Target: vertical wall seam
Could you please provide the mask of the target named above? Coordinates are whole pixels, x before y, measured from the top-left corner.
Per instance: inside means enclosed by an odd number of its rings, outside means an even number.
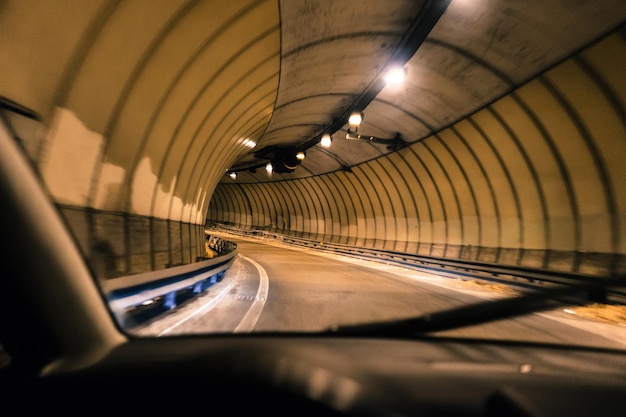
[[[379,176],[380,180],[389,202],[392,203],[391,195],[387,187],[390,186],[394,188],[401,204],[402,212],[402,217],[406,220],[404,221],[405,227],[405,236],[408,236],[408,232],[407,211],[404,199],[401,198],[401,194],[395,181],[391,180],[393,178],[390,174],[389,170],[382,164],[381,159],[376,159],[375,162],[380,168],[384,172],[386,181],[385,181]],[[398,245],[399,241],[398,238],[399,232],[398,215],[393,204],[390,204],[392,208],[395,229],[394,250],[398,250]],[[392,166],[393,165],[388,157],[384,159]],[[407,244],[405,239],[405,249]]]
[[[408,184],[405,177],[402,174],[397,164],[393,163],[392,159],[388,157],[384,159],[389,163],[389,165],[397,175],[395,177],[390,174],[389,170],[385,170],[389,179],[396,178],[396,180],[392,182],[397,193],[403,208],[405,224],[405,229],[404,252],[407,252],[409,247],[409,235],[410,237],[409,219],[408,215],[409,211],[407,206],[411,206],[404,200],[407,196],[403,194],[400,190],[398,183],[403,183],[405,188],[409,190]],[[415,206],[415,201],[413,196],[411,192],[411,199],[413,203],[413,206]]]
[[[372,216],[374,216],[374,209],[372,200],[369,198],[365,198],[367,195],[367,191],[362,182],[359,175],[356,172],[356,168],[350,173],[346,173],[345,176],[350,182],[361,203],[363,210],[363,218],[365,231],[365,235],[363,243],[363,246],[369,247],[369,244],[370,236],[373,236],[371,247],[375,246],[376,238],[376,223],[372,218],[373,228],[373,234],[371,233],[368,225],[368,221],[366,209],[367,205]],[[358,192],[359,187],[362,191],[362,193]],[[365,200],[368,204],[366,205]]]
[[[565,163],[560,153],[556,144],[537,115],[529,105],[515,92],[510,95],[521,107],[536,127],[547,145],[556,164],[568,197],[569,204],[573,219],[574,231],[574,243],[575,251],[573,271],[578,271],[579,259],[578,253],[580,252],[581,241],[580,216],[571,179]],[[551,245],[547,245],[544,260],[544,267],[548,267],[550,254],[552,250]],[[545,202],[545,195],[542,191],[541,196]],[[543,81],[543,76],[536,78]],[[547,206],[547,200],[544,204]],[[548,222],[551,220],[548,216]]]
[[[365,211],[365,205],[363,202],[363,195],[358,192],[353,181],[352,182],[354,175],[351,173],[344,173],[340,174],[334,174],[338,177],[342,174],[346,181],[339,181],[344,187],[348,195],[350,196],[354,210],[355,218],[355,229],[356,231],[354,241],[358,242],[362,235],[363,242],[363,246],[365,246],[367,239],[367,223]],[[359,214],[361,215],[364,223],[364,227],[359,229]],[[355,197],[359,204],[361,210],[359,211],[355,202]],[[349,189],[345,182],[348,182],[350,186]]]
[[[415,193],[411,191],[411,195],[417,216],[418,228],[418,239],[416,251],[419,254],[419,247],[423,242],[424,237],[422,235],[423,228],[422,225],[422,221],[427,221],[421,217],[419,206],[415,197]],[[403,152],[398,152],[397,154],[411,172],[412,174],[412,179],[415,180],[421,191],[423,196],[426,196],[425,188],[413,167],[407,160]],[[432,217],[432,208],[428,199],[424,198],[424,202],[428,208],[428,222],[432,225],[433,220]],[[433,231],[431,226],[430,247],[432,248]],[[407,189],[411,190],[410,185],[406,179]],[[430,248],[429,253],[430,255]]]
[[[443,256],[445,256],[445,251],[449,240],[448,221],[448,217],[446,208],[446,204],[444,202],[436,180],[433,178],[432,174],[414,147],[412,147],[408,149],[410,150],[421,165],[431,181],[441,206],[442,214],[444,222],[444,233],[445,239],[444,248],[444,252]],[[431,237],[431,247],[429,255],[432,255],[432,250],[435,243]],[[431,220],[431,228],[434,236],[434,224]],[[424,147],[424,140],[419,143]]]
[[[342,229],[342,225],[347,222],[347,205],[345,199],[346,197],[339,193],[338,189],[330,180],[328,176],[320,176],[320,183],[323,184],[328,194],[334,197],[333,200],[335,203],[335,210],[337,213],[338,218],[336,222],[333,221],[332,228],[332,233],[338,237],[337,242],[339,243],[343,243]],[[341,201],[341,204],[337,204],[337,201]],[[337,228],[336,233],[335,228]]]
[[[455,202],[457,215],[459,219],[460,227],[461,246],[465,245],[464,228],[464,222],[462,216],[462,212],[458,195],[456,190],[447,171],[437,155],[428,145],[428,141],[424,141],[423,144],[425,149],[429,152],[436,163],[442,171],[445,178],[451,190]],[[446,240],[446,244],[444,250],[444,257],[447,256],[448,249],[450,245],[448,234]],[[449,224],[449,217],[446,213],[446,224]],[[437,135],[431,137],[433,140],[440,139]],[[438,191],[440,197],[444,202],[440,191]],[[436,187],[439,190],[439,186]],[[447,213],[447,210],[443,210]]]
[[[594,160],[597,166],[602,183],[605,185],[605,197],[609,213],[611,226],[611,246],[614,254],[621,253],[620,236],[622,226],[618,214],[618,206],[613,194],[614,185],[608,172],[607,166],[602,157],[596,145],[592,143]],[[603,78],[582,56],[578,55],[573,60],[597,86],[609,104],[615,111],[622,123],[626,129],[626,109]],[[586,140],[593,142],[591,135],[583,125]],[[610,269],[614,271],[617,266],[614,259]],[[577,123],[579,119],[574,119]]]
[[[482,244],[482,217],[479,204],[478,204],[476,195],[466,172],[463,166],[455,154],[444,140],[439,135],[435,135],[435,137],[448,153],[455,163],[464,179],[470,194],[477,220],[478,234],[477,239],[479,243],[479,251]],[[454,191],[457,202],[460,217],[463,219],[463,213],[462,206],[458,198],[454,184],[450,179],[448,175],[446,174]],[[467,244],[464,234],[462,236],[462,244],[465,248]],[[462,219],[461,226],[463,231],[465,226],[463,220]],[[455,132],[452,128],[451,132]],[[461,251],[460,255],[462,255]]]
[[[381,205],[380,196],[376,192],[370,178],[367,175],[364,171],[364,167],[368,166],[366,164],[359,166],[359,170],[355,177],[359,182],[364,191],[365,195],[369,196],[367,199],[370,203],[372,210],[372,222],[374,226],[374,238],[372,243],[372,247],[376,248],[379,239],[378,230],[378,223],[376,220],[376,210],[374,204],[374,196],[378,198],[378,204]],[[369,189],[364,185],[364,180],[370,185]],[[382,213],[382,207],[381,210]]]

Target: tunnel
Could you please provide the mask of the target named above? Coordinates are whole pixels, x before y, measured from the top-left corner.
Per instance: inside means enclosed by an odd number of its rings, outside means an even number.
[[[225,227],[410,254],[601,275],[626,273],[626,2],[619,0],[559,0],[522,2],[501,0],[393,1],[187,0],[24,0],[0,2],[0,117],[28,156],[97,276],[104,279],[193,263],[203,258],[206,228]],[[400,86],[383,80],[388,70],[399,66],[405,78]],[[362,116],[358,128],[347,121],[352,112]]]

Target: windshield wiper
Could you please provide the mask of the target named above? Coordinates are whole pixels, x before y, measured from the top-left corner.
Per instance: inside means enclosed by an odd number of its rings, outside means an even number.
[[[605,291],[609,288],[626,286],[626,276],[602,279],[596,282],[547,289],[514,297],[476,303],[424,315],[412,318],[352,325],[335,325],[327,329],[326,333],[372,336],[417,336],[429,333],[454,329],[506,319],[555,308],[564,305],[578,305],[589,304],[589,294]]]

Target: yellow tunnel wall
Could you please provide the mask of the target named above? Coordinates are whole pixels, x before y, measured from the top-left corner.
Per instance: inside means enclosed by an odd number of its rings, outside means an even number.
[[[260,228],[319,240],[426,255],[594,273],[624,271],[626,247],[626,131],[625,123],[626,71],[625,38],[615,34],[584,50],[475,113],[399,151],[354,167],[350,173],[342,171],[304,179],[242,184],[219,184],[208,209],[207,221],[229,224],[248,229]]]
[[[280,66],[280,19],[278,2],[272,0],[231,2],[171,0],[149,2],[96,0],[71,2],[46,1],[30,2],[18,1],[0,2],[0,100],[7,99],[33,112],[37,117],[31,119],[0,107],[0,112],[39,173],[52,201],[57,205],[98,278],[106,278],[149,271],[197,261],[204,256],[204,224],[212,191],[227,166],[250,149],[245,143],[257,142],[267,127],[275,105]]]

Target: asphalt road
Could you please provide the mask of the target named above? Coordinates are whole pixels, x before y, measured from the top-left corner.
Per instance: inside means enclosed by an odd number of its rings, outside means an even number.
[[[229,236],[228,239],[238,243],[238,256],[222,281],[212,286],[205,294],[169,313],[160,319],[133,331],[140,335],[166,336],[175,334],[321,331],[333,326],[413,317],[475,302],[511,296],[499,291],[470,285],[463,281],[398,268],[300,249]],[[594,322],[569,315],[562,308],[553,311],[442,332],[441,335],[570,344],[626,349],[626,327]]]

